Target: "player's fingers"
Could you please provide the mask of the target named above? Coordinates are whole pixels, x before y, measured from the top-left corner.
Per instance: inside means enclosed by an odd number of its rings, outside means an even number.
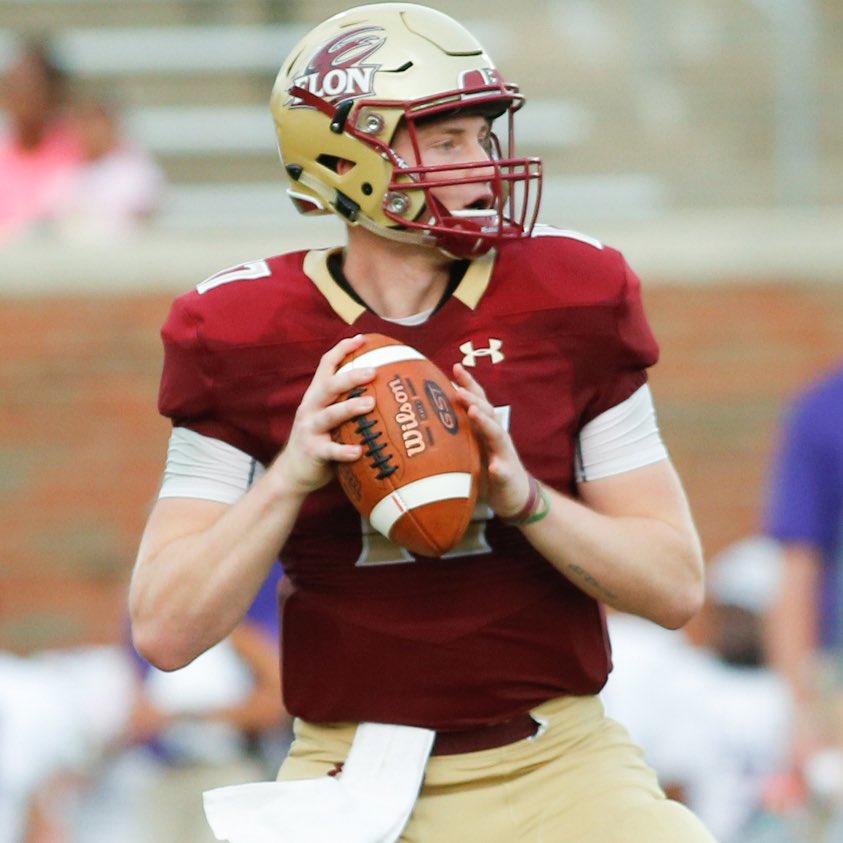
[[[351,337],[342,339],[331,348],[323,354],[317,367],[317,372],[328,372],[332,373],[336,371],[346,356],[353,352],[363,344],[365,339],[361,333]]]
[[[315,415],[315,430],[320,433],[330,432],[347,420],[370,412],[376,403],[373,395],[365,394],[354,394],[350,397],[336,402],[325,407]]]
[[[311,406],[320,406],[334,402],[342,394],[371,381],[375,376],[375,370],[369,367],[356,368],[352,367],[337,372],[344,359],[365,341],[362,333],[340,341],[322,356],[310,384],[303,397],[302,403]]]
[[[453,367],[454,379],[459,386],[484,399],[487,397],[483,388],[461,363],[456,363]]]
[[[304,395],[301,403],[307,409],[317,413],[323,406],[329,406],[347,399],[367,394],[364,388],[375,376],[375,370],[371,368],[348,370],[339,374],[332,375],[323,380],[315,378]],[[368,412],[372,407],[368,407],[362,412]]]
[[[494,412],[485,412],[474,403],[467,408],[468,416],[484,447],[490,472],[497,479],[501,479],[514,472],[517,473],[517,467],[521,462],[508,431],[503,427]]]
[[[331,377],[328,385],[329,391],[334,391],[337,396],[345,395],[371,382],[374,378],[376,374],[376,369],[369,367],[347,369],[339,372]]]
[[[489,400],[484,389],[462,365],[458,363],[453,366],[457,392],[461,395],[467,406],[475,405],[484,413],[494,418],[496,414],[493,404]]]
[[[486,412],[483,408],[473,401],[470,401],[468,408],[468,415],[477,430],[487,443],[493,450],[500,447],[506,443],[507,435],[501,426],[493,413]]]
[[[359,458],[362,454],[362,445],[341,443],[330,440],[326,445],[322,459],[326,462],[350,462]]]
[[[464,402],[467,409],[474,408],[479,413],[488,418],[491,423],[498,425],[493,405],[486,399],[485,395],[475,392],[469,388],[462,386],[458,384],[456,388],[458,394]]]

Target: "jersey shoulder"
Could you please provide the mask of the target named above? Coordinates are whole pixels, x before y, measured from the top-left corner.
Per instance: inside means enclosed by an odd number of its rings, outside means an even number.
[[[303,299],[314,292],[302,270],[305,251],[249,262],[218,272],[175,300],[161,332],[164,354],[158,401],[159,411],[177,424],[188,426],[199,433],[219,439],[267,464],[285,438],[283,407],[297,404],[324,347],[316,320],[303,315],[309,310]]]
[[[500,250],[497,269],[498,275],[504,280],[517,279],[519,288],[529,282],[533,292],[542,291],[553,303],[574,306],[587,306],[591,304],[602,304],[624,297],[630,285],[638,287],[638,281],[621,252],[588,235],[572,230],[537,224],[531,237],[508,244]]]
[[[175,298],[164,331],[164,338],[175,342],[195,337],[198,332],[211,341],[215,338],[227,342],[247,342],[258,338],[271,319],[277,329],[278,315],[296,307],[297,300],[307,293],[308,287],[302,268],[306,252],[301,251],[248,261],[222,270],[204,279],[192,289]]]
[[[646,379],[645,370],[657,362],[659,350],[643,307],[639,281],[621,253],[586,235],[542,225],[532,236],[500,248],[497,272],[489,289],[492,316],[500,323],[513,317],[520,330],[529,325],[531,335],[544,337],[559,349],[577,370],[577,383],[590,385],[581,398],[589,407],[580,417],[583,423],[629,397]]]

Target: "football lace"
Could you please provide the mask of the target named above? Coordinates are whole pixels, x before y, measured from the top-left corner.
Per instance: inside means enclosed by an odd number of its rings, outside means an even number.
[[[379,471],[375,478],[382,481],[397,471],[397,466],[391,464],[391,454],[385,453],[386,444],[376,442],[383,434],[375,429],[377,423],[365,415],[356,416],[357,425],[355,432],[361,436],[365,456],[371,458],[370,467]],[[366,392],[365,387],[358,387],[349,394],[349,398],[358,397]]]

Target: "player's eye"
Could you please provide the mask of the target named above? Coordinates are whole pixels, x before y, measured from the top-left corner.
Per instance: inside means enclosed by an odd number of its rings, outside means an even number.
[[[456,144],[453,138],[449,136],[432,143],[433,148],[442,151],[451,151],[456,148]]]

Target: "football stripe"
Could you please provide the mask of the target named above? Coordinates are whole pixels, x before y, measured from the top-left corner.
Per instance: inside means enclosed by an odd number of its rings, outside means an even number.
[[[377,368],[384,365],[409,360],[426,360],[422,354],[413,348],[405,345],[388,345],[365,352],[339,368],[338,374],[354,368],[372,367]]]
[[[373,508],[369,516],[369,521],[374,528],[387,537],[400,517],[409,511],[429,503],[456,498],[470,498],[472,483],[472,475],[468,472],[446,472],[417,480],[400,487],[380,500]]]

